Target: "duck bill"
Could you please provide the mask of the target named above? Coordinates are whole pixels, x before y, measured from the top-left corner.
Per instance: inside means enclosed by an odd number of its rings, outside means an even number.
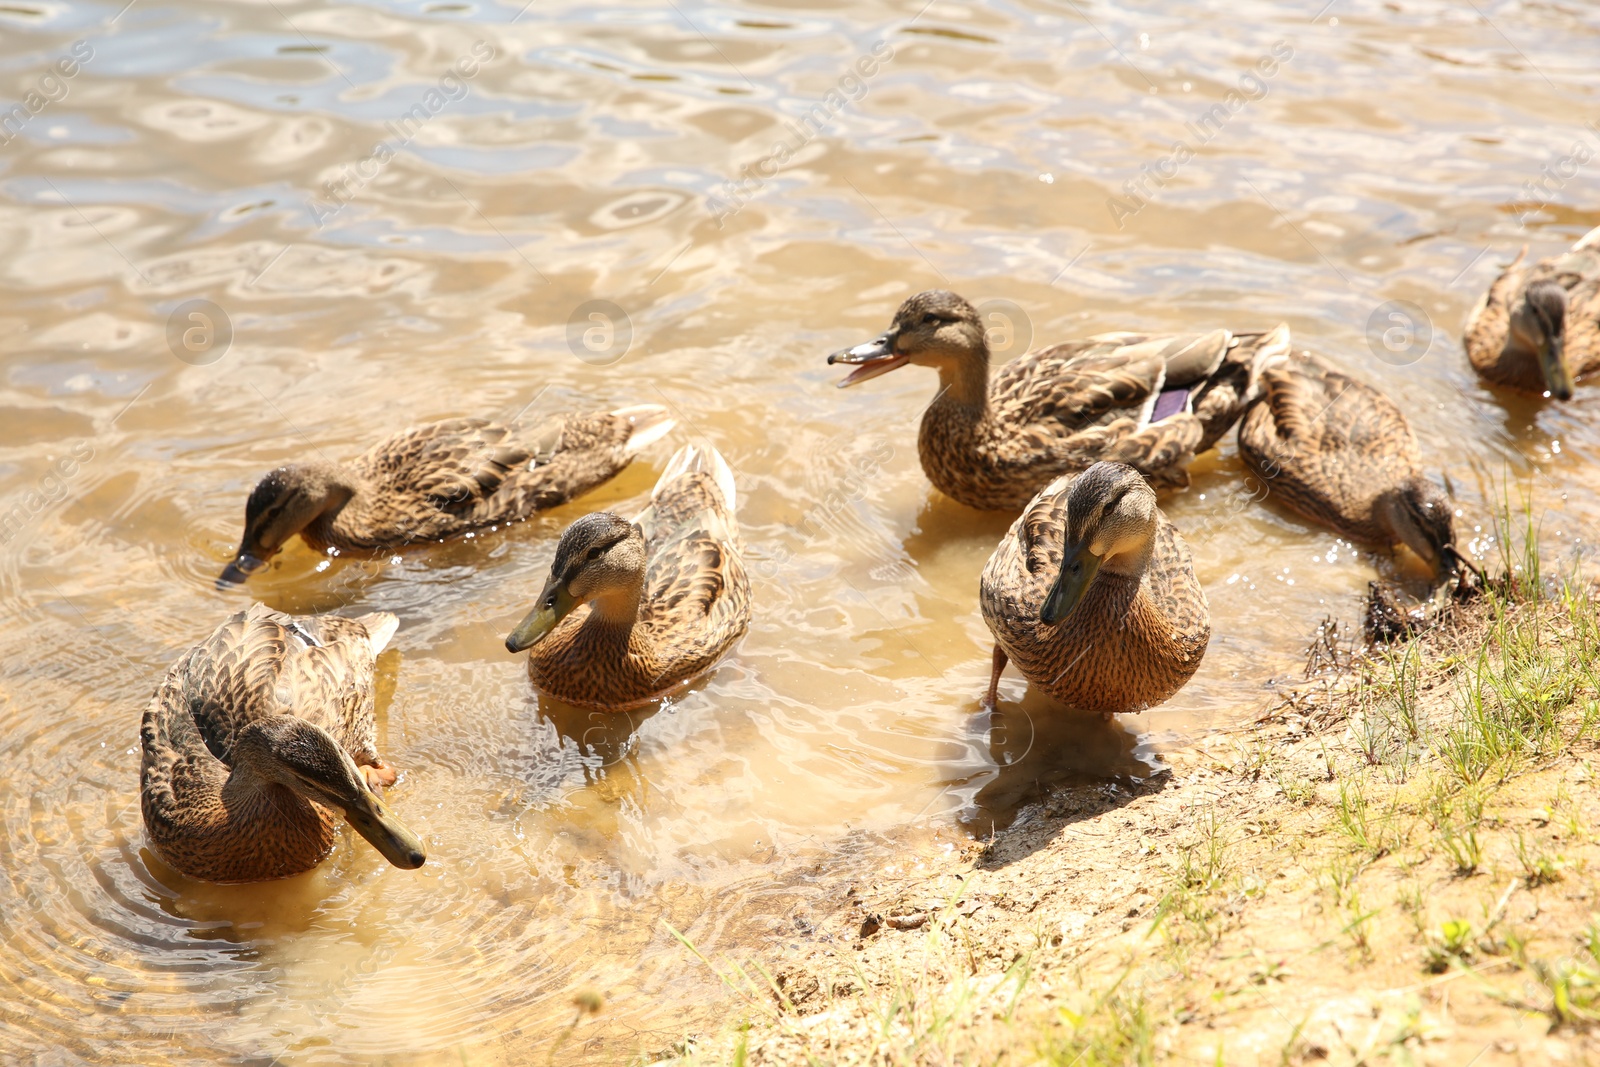
[[[873,378],[905,365],[910,357],[897,355],[894,351],[896,332],[892,330],[871,341],[833,353],[828,358],[829,365],[840,364],[855,365],[856,369],[838,383],[838,388],[845,388]]]
[[[268,563],[241,549],[236,557],[224,570],[216,581],[216,588],[222,592],[232,586],[244,584],[250,575],[266,567]]]
[[[576,606],[576,602],[564,585],[552,580],[546,587],[539,599],[538,604],[508,636],[505,643],[509,652],[518,653],[531,647],[551,632]]]
[[[1558,336],[1549,340],[1541,351],[1540,360],[1542,375],[1550,396],[1558,400],[1565,401],[1570,400],[1574,391],[1574,382],[1564,360],[1564,338]]]
[[[1094,580],[1101,563],[1101,557],[1094,555],[1085,544],[1069,545],[1065,549],[1061,570],[1046,597],[1040,613],[1040,620],[1047,625],[1055,625],[1069,616],[1080,604]]]
[[[398,821],[379,797],[364,787],[361,794],[345,811],[346,818],[353,829],[367,841],[394,866],[408,870],[419,868],[426,861],[426,852],[421,840]]]

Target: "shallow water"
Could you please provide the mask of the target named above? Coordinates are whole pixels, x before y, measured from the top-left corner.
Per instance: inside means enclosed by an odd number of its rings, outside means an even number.
[[[670,922],[713,956],[792,936],[857,878],[988,829],[1051,780],[1148,772],[1156,750],[1257,711],[1328,615],[1353,621],[1368,578],[1409,572],[1257,501],[1228,443],[1166,507],[1191,542],[1213,611],[1214,638],[1201,673],[1169,705],[1110,727],[1058,721],[1008,675],[998,729],[976,713],[990,651],[976,601],[977,573],[1010,517],[972,513],[932,494],[915,461],[915,422],[935,386],[914,368],[841,392],[824,354],[877,333],[906,294],[937,285],[1020,308],[991,321],[1012,349],[1097,330],[1292,327],[1296,338],[1400,399],[1490,560],[1489,519],[1502,483],[1531,490],[1546,542],[1566,553],[1600,513],[1598,388],[1559,408],[1478,387],[1459,352],[1459,325],[1498,267],[1525,242],[1543,256],[1600,222],[1573,204],[1593,183],[1600,13],[1550,4],[1151,5],[1134,11],[1093,4],[584,5],[71,3],[10,0],[0,7],[0,101],[53,97],[0,144],[0,583],[7,623],[0,637],[0,1053],[9,1061],[494,1063],[546,1057],[587,987],[609,998],[553,1058],[605,1062],[670,1045],[719,985],[667,932]],[[144,846],[137,805],[137,718],[163,670],[250,594],[289,611],[390,609],[403,624],[382,665],[382,750],[405,773],[392,804],[431,849],[420,872],[393,870],[357,839],[311,875],[268,886],[207,888],[166,871]],[[613,720],[540,703],[501,641],[539,587],[559,527],[590,508],[639,509],[671,448],[686,439],[714,442],[735,468],[756,594],[752,631],[721,669],[656,710]],[[266,468],[308,454],[346,457],[408,423],[463,413],[508,417],[645,402],[671,404],[681,427],[608,488],[526,527],[383,560],[322,560],[297,545],[245,594],[210,587],[236,543],[245,493]],[[1421,306],[1432,344],[1369,345],[1368,318],[1394,298]],[[232,335],[183,336],[193,298],[221,307]],[[402,151],[373,151],[418,104]],[[627,321],[587,318],[594,298],[622,308]],[[772,176],[732,186],[745,164]]]

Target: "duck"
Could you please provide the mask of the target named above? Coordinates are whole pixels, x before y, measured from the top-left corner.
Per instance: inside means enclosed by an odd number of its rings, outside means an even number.
[[[1576,382],[1600,372],[1600,226],[1585,234],[1565,253],[1526,266],[1527,246],[1493,283],[1469,315],[1464,334],[1464,344],[1470,363],[1480,377],[1488,382],[1565,401],[1572,399]]]
[[[1424,474],[1418,443],[1402,410],[1380,391],[1339,371],[1317,356],[1304,352],[1271,360],[1259,373],[1260,393],[1247,407],[1237,427],[1240,459],[1262,482],[1268,493],[1293,511],[1356,542],[1388,548],[1402,543],[1431,568],[1439,582],[1461,575],[1461,559],[1455,547],[1454,508],[1444,492]]]
[[[662,405],[644,404],[602,412],[554,416],[528,429],[480,418],[456,418],[420,425],[389,437],[346,464],[323,460],[285,465],[264,475],[247,499],[242,540],[234,558],[217,581],[219,589],[241,583],[261,569],[297,534],[313,549],[321,552],[383,551],[414,543],[441,540],[475,529],[520,521],[588,492],[617,475],[642,448],[668,433],[676,423]]]
[[[1157,495],[1139,469],[1123,463],[1099,461],[1080,473],[1063,475],[1040,491],[1008,529],[984,568],[980,581],[980,611],[995,641],[991,679],[983,706],[993,711],[1002,672],[1013,661],[1028,682],[1071,709],[1109,716],[1143,710],[1171,698],[1200,667],[1210,636],[1209,607],[1187,544],[1157,504]]]
[[[381,791],[398,779],[394,769],[378,757],[374,716],[374,661],[397,629],[396,616],[381,612],[350,618],[334,615],[293,616],[256,604],[230,617],[173,663],[144,711],[140,728],[142,813],[148,841],[164,863],[189,878],[218,883],[256,882],[293,876],[316,867],[336,843],[338,814],[396,868],[412,870],[425,863],[425,847],[386,806]]]
[[[1200,334],[1105,333],[1033,351],[1005,365],[990,379],[991,355],[980,313],[969,301],[947,290],[928,290],[902,302],[888,330],[875,339],[829,355],[828,362],[856,367],[837,385],[848,388],[911,363],[939,371],[940,390],[923,415],[918,440],[920,464],[933,486],[954,500],[980,510],[1018,511],[1062,474],[1080,472],[1101,459],[1132,465],[1158,488],[1187,488],[1189,461],[1218,442],[1234,424],[1253,388],[1255,366],[1264,357],[1289,347],[1287,324],[1259,333],[1235,334],[1223,328]]]
[[[535,689],[575,707],[618,712],[651,702],[712,669],[747,630],[751,614],[749,586],[736,519],[737,496],[732,471],[716,449],[686,445],[674,455],[653,490],[650,505],[631,521],[609,512],[592,513],[570,524],[558,541],[548,578],[533,608],[505,640],[508,652],[529,652],[528,669]]]

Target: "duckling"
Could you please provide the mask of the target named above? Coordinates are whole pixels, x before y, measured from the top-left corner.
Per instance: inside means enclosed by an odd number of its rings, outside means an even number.
[[[1260,372],[1261,395],[1251,402],[1238,426],[1240,458],[1288,508],[1355,541],[1387,547],[1403,543],[1429,566],[1440,581],[1456,577],[1462,564],[1454,546],[1454,508],[1441,490],[1423,474],[1419,446],[1401,409],[1380,392],[1343,374],[1304,351],[1297,356],[1276,359]]]
[[[1258,361],[1289,346],[1287,324],[1264,333],[1234,334],[1222,329],[1191,335],[1107,333],[1030,352],[1007,364],[990,381],[990,352],[978,311],[951,291],[931,290],[912,296],[900,306],[888,331],[872,341],[829,355],[829,362],[858,366],[838,384],[846,388],[911,363],[938,370],[941,389],[923,415],[918,441],[920,462],[932,485],[959,502],[983,510],[1015,510],[1024,507],[1042,487],[1065,473],[1081,471],[1100,459],[1136,466],[1152,484],[1175,489],[1188,486],[1187,463],[1217,442],[1235,422],[1252,388]]]
[[[1527,392],[1542,393],[1561,401],[1572,399],[1575,382],[1600,372],[1600,230],[1599,226],[1577,241],[1567,253],[1525,266],[1526,246],[1491,286],[1469,316],[1464,335],[1465,348],[1473,368],[1486,381]]]
[[[1010,659],[1031,683],[1068,707],[1105,715],[1139,711],[1172,697],[1200,667],[1210,634],[1208,603],[1194,571],[1189,547],[1157,505],[1155,493],[1136,468],[1103,460],[1077,475],[1064,475],[1039,492],[1004,536],[983,571],[980,583],[980,610],[996,642],[986,707],[994,709],[1001,674]]]
[[[650,701],[711,669],[747,630],[750,615],[749,588],[735,516],[736,494],[732,473],[717,450],[685,446],[675,455],[653,490],[651,505],[632,522],[605,511],[580,518],[562,533],[547,582],[533,609],[505,641],[512,653],[530,650],[529,673],[536,688],[570,705],[605,710],[625,710]]]
[[[141,726],[141,806],[149,841],[163,861],[188,877],[215,882],[246,882],[287,877],[313,868],[331,851],[336,838],[336,811],[394,866],[413,870],[425,862],[424,844],[395,818],[378,793],[396,780],[396,772],[377,757],[373,689],[375,659],[398,627],[394,615],[377,612],[352,619],[331,615],[292,617],[257,604],[229,618],[170,668],[144,713]]]
[[[587,492],[618,474],[641,448],[665,435],[675,425],[662,406],[649,404],[590,414],[552,417],[523,434],[515,427],[476,418],[452,419],[419,426],[384,440],[350,463],[313,462],[287,465],[267,474],[248,497],[242,545],[217,582],[220,589],[262,568],[296,534],[317,551],[386,550],[413,543],[440,540],[477,528],[519,521]]]

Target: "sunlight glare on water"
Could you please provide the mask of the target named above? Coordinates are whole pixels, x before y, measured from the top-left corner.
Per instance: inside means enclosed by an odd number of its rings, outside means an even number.
[[[8,622],[0,636],[0,1057],[10,1062],[542,1063],[588,988],[608,999],[554,1060],[605,1063],[669,1048],[692,1026],[715,1025],[720,984],[672,938],[669,922],[709,955],[763,952],[841,904],[850,881],[999,823],[1051,781],[1149,773],[1157,750],[1258,714],[1327,616],[1353,621],[1369,578],[1416,573],[1258,501],[1228,440],[1164,506],[1192,545],[1215,628],[1203,669],[1169,705],[1110,725],[1062,719],[1008,674],[995,727],[978,710],[991,650],[976,598],[978,573],[1012,516],[972,512],[932,493],[916,461],[916,421],[936,382],[916,367],[841,392],[826,353],[877,335],[903,297],[932,286],[1016,306],[994,320],[998,343],[1018,348],[1103,330],[1265,329],[1275,324],[1400,401],[1486,558],[1501,483],[1531,489],[1545,538],[1571,552],[1600,515],[1598,389],[1557,407],[1480,388],[1459,349],[1460,324],[1492,276],[1524,244],[1548,256],[1600,221],[1569,204],[1593,179],[1547,180],[1540,210],[1527,186],[1600,149],[1593,75],[1600,15],[1581,8],[1339,2],[1331,14],[1267,4],[748,4],[244,4],[12,0],[0,6],[0,102],[41,101],[0,131],[0,590]],[[138,808],[138,716],[168,664],[252,596],[286,611],[395,611],[402,627],[380,662],[380,749],[403,774],[391,804],[430,849],[425,868],[400,872],[349,835],[319,870],[278,884],[208,887],[175,875],[146,848]],[[658,706],[612,719],[541,702],[501,642],[540,588],[560,528],[590,509],[640,510],[670,451],[685,440],[715,443],[735,470],[755,608],[749,636],[719,670]],[[244,592],[211,588],[237,543],[245,495],[265,470],[296,458],[346,458],[409,424],[449,416],[534,417],[638,403],[669,404],[680,427],[606,488],[524,526],[377,559],[321,558],[296,542]],[[207,336],[188,336],[193,299],[222,310]],[[1421,308],[1422,324],[1379,314],[1391,299]]]

